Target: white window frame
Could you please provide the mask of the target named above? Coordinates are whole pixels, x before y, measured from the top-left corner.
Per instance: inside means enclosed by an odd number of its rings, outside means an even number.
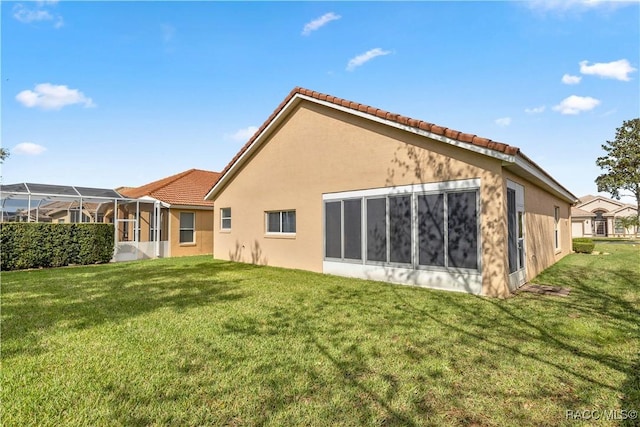
[[[220,230],[225,231],[230,231],[232,227],[232,214],[231,207],[228,207],[224,208],[220,208]],[[226,228],[224,224],[227,219],[230,225]],[[225,210],[228,210],[228,216],[225,215]]]
[[[323,269],[325,273],[376,280],[382,280],[392,282],[478,294],[482,294],[482,237],[481,228],[482,224],[480,178],[420,184],[323,194]],[[427,266],[418,264],[417,248],[419,243],[417,221],[417,196],[432,194],[454,193],[458,191],[476,191],[476,243],[477,247],[476,268],[470,268],[447,266]],[[388,216],[388,196],[408,195],[412,197],[412,262],[408,264],[385,262],[366,261],[367,236],[366,231],[366,199],[386,197]],[[363,219],[362,224],[363,252],[362,261],[332,258],[326,257],[326,235],[324,229],[326,223],[324,203],[334,201],[340,201],[354,198],[362,198]],[[445,233],[447,233],[446,222],[447,197],[445,197]]]
[[[196,212],[179,212],[179,231],[178,236],[179,244],[183,245],[196,244]],[[193,215],[193,228],[182,227],[182,215],[184,214]],[[193,234],[192,241],[181,241],[181,231],[191,230]]]
[[[295,236],[297,232],[297,214],[295,209],[285,209],[287,210],[282,210],[266,211],[264,216],[265,220],[265,235],[270,236]],[[295,216],[295,232],[283,232],[283,213],[289,213],[293,212]],[[279,214],[279,231],[269,231],[269,214],[275,214],[275,213]]]
[[[85,211],[81,211],[79,207],[73,207],[69,209],[70,223],[86,223],[90,222],[90,217],[83,212]],[[83,220],[87,219],[87,221]]]

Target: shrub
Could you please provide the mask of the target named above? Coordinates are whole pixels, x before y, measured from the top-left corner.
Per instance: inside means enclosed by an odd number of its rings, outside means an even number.
[[[586,238],[574,238],[572,244],[574,252],[579,253],[584,253],[589,254],[593,252],[595,245],[592,239]]]
[[[4,271],[19,269],[47,267],[57,267],[72,264],[89,264],[109,262],[112,258],[114,246],[114,233],[113,226],[109,224],[62,224],[40,223],[2,223],[0,229],[0,269]]]

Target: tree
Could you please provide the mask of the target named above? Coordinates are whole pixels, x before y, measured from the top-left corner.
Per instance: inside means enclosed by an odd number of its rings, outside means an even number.
[[[622,126],[616,129],[616,135],[614,140],[602,145],[607,155],[598,158],[595,163],[606,172],[595,179],[599,191],[610,193],[612,197],[619,200],[623,191],[628,191],[636,199],[637,219],[640,223],[640,117],[622,122]]]
[[[632,230],[633,235],[637,235],[640,230],[640,216],[629,216],[625,217],[621,217],[616,219],[620,226],[626,230]]]
[[[0,148],[0,163],[2,163],[9,155],[9,151],[3,148]]]

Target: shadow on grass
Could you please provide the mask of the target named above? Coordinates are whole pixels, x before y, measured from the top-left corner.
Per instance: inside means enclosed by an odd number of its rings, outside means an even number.
[[[231,274],[261,267],[228,262],[177,262],[149,261],[98,266],[48,269],[8,273],[3,273],[2,324],[3,358],[9,358],[25,354],[38,354],[43,350],[39,344],[40,338],[53,328],[78,330],[109,322],[117,322],[162,308],[169,308],[179,311],[193,307],[241,299],[246,291],[239,286],[245,280],[240,273],[236,279],[220,278],[220,273]]]
[[[623,396],[620,407],[622,410],[631,411],[636,411],[635,413],[636,417],[640,411],[640,352],[638,352],[635,362],[629,371],[628,376],[622,387],[622,392]],[[640,426],[640,419],[636,418],[628,418],[623,420],[622,425],[629,427],[636,427]]]
[[[617,355],[614,346],[599,346],[597,334],[587,331],[574,336],[569,323],[576,321],[596,322],[603,330],[614,333],[614,340],[640,338],[638,323],[640,311],[625,295],[640,279],[640,275],[633,270],[604,271],[594,278],[593,268],[565,265],[560,277],[546,276],[551,284],[572,286],[572,295],[567,298],[550,297],[527,294],[504,300],[467,296],[446,292],[429,291],[429,298],[412,299],[413,292],[423,291],[395,285],[386,285],[358,282],[356,286],[327,285],[312,301],[301,295],[273,310],[267,319],[243,318],[231,319],[225,324],[226,332],[254,340],[279,335],[295,334],[306,341],[310,351],[329,364],[337,373],[336,388],[352,390],[352,415],[365,425],[374,419],[388,425],[414,425],[426,422],[444,410],[441,397],[431,397],[429,387],[449,387],[445,392],[452,418],[463,424],[487,425],[493,423],[469,403],[469,396],[484,396],[487,383],[477,379],[466,381],[469,369],[489,375],[501,375],[500,370],[507,366],[513,374],[535,379],[538,373],[526,369],[542,370],[548,379],[538,387],[527,386],[510,394],[501,388],[490,392],[507,404],[553,400],[555,407],[570,409],[588,408],[592,404],[589,389],[594,388],[625,396],[621,408],[636,409],[638,393],[638,363]],[[354,329],[379,338],[375,344],[397,346],[403,360],[419,364],[429,360],[447,364],[460,378],[451,384],[442,381],[442,373],[435,371],[415,379],[421,386],[423,397],[403,408],[393,403],[398,397],[398,379],[394,374],[371,366],[378,356],[367,338],[364,345],[348,332]],[[274,394],[261,403],[269,409],[261,421],[267,422],[272,413],[296,400],[283,386],[287,381],[273,381]],[[283,376],[303,375],[315,381],[324,375],[312,366],[297,367],[292,364]],[[515,406],[508,411],[513,423],[529,424],[531,413],[525,408]],[[602,373],[617,372],[628,377],[624,385]],[[389,336],[389,329],[403,331],[398,339]],[[550,418],[558,420],[565,415],[560,412]],[[380,382],[386,384],[385,392],[381,392]],[[371,386],[373,380],[378,381],[378,388]]]
[[[134,317],[160,308],[180,310],[246,298],[248,308],[232,313],[220,323],[227,347],[220,344],[216,336],[198,336],[191,340],[192,347],[176,354],[175,368],[183,377],[168,393],[155,396],[163,404],[193,393],[194,382],[203,390],[215,390],[207,399],[244,396],[248,401],[231,409],[220,409],[211,423],[202,420],[202,424],[242,424],[247,411],[252,410],[249,424],[262,425],[284,416],[304,412],[307,403],[325,408],[336,393],[342,397],[328,423],[406,425],[437,424],[444,411],[451,424],[470,425],[500,424],[474,405],[490,392],[512,424],[533,425],[528,408],[516,406],[525,401],[548,408],[546,401],[553,400],[555,408],[588,409],[593,402],[589,387],[620,397],[621,409],[638,409],[640,361],[617,357],[614,348],[593,342],[594,334],[574,336],[569,324],[583,320],[614,333],[614,339],[638,340],[640,312],[627,293],[640,283],[640,273],[625,269],[601,271],[565,263],[542,277],[547,284],[572,287],[571,297],[562,298],[523,294],[512,299],[500,300],[331,277],[295,271],[233,263],[196,261],[177,264],[151,262],[103,268],[79,268],[73,276],[39,271],[12,277],[4,288],[3,313],[3,341],[31,334],[30,343],[38,350],[39,330],[59,327],[78,328]],[[498,375],[506,368],[513,375],[534,378],[520,389],[515,377],[513,394],[503,385],[494,388],[487,376]],[[139,405],[136,387],[112,384],[104,391],[129,405]],[[146,425],[159,422],[153,415],[141,412],[134,418],[124,410],[118,417],[126,424]],[[216,370],[243,377],[233,384],[222,384],[213,373],[202,374],[215,358]],[[27,347],[3,346],[5,358],[28,352]],[[244,286],[257,278],[256,268],[265,282],[255,286]],[[607,377],[611,372],[627,376],[623,383]],[[565,412],[545,417],[544,421],[561,420]],[[401,363],[392,367],[380,366],[378,360]],[[543,371],[543,382],[536,386],[537,371]],[[415,397],[407,397],[407,387],[415,387]],[[17,277],[29,282],[21,286],[14,282]],[[252,386],[254,394],[247,398],[250,390],[236,388]],[[195,424],[185,417],[184,424]]]

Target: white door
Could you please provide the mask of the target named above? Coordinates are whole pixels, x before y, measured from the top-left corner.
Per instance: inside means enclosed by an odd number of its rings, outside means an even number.
[[[524,284],[526,280],[525,231],[524,191],[524,187],[514,182],[507,180],[507,209],[508,231],[508,252],[509,274],[509,287],[512,291]]]

